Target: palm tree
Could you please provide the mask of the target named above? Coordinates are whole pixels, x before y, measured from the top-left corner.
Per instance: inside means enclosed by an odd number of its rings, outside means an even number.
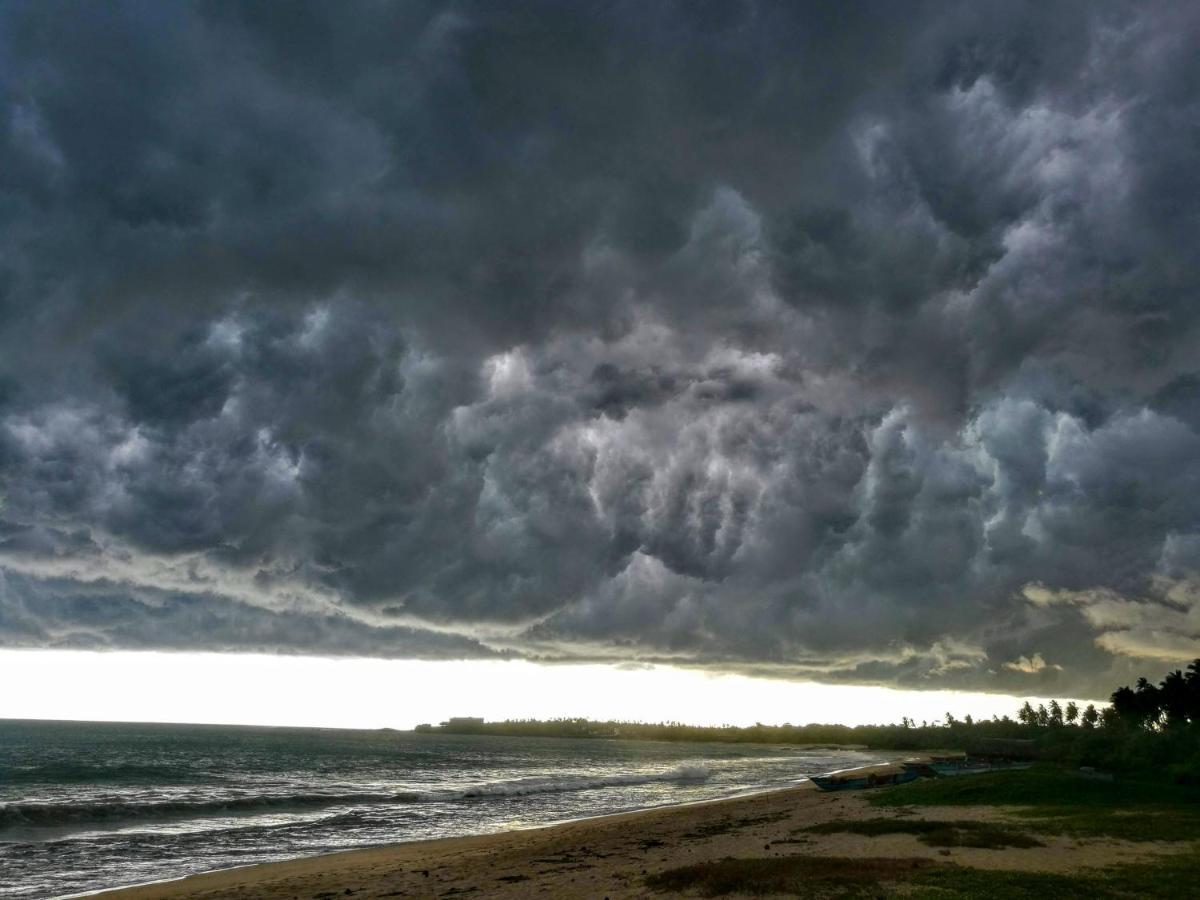
[[[1191,722],[1200,722],[1200,659],[1196,659],[1188,665],[1184,678],[1188,688],[1187,716]]]
[[[1159,704],[1166,718],[1168,727],[1187,723],[1189,714],[1190,688],[1181,670],[1175,670],[1167,675],[1158,689]]]
[[[1063,710],[1059,703],[1055,700],[1051,700],[1049,704],[1049,724],[1057,726],[1063,725]]]
[[[1190,687],[1200,685],[1200,658],[1192,661],[1187,667],[1187,673],[1185,677]]]
[[[1136,683],[1135,695],[1137,700],[1137,706],[1142,726],[1155,730],[1162,724],[1163,715],[1162,698],[1159,689],[1144,677],[1140,677]]]
[[[1018,713],[1018,720],[1024,725],[1035,725],[1037,721],[1035,712],[1027,699]]]
[[[1112,693],[1110,699],[1111,707],[1116,719],[1129,725],[1141,725],[1141,715],[1137,695],[1127,686],[1122,686]]]
[[[1080,712],[1077,704],[1073,701],[1069,701],[1065,709],[1065,719],[1068,724],[1073,724],[1078,720]]]

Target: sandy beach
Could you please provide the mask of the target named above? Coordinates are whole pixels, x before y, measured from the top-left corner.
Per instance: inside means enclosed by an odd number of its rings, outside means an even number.
[[[632,898],[654,895],[645,878],[681,866],[726,858],[759,859],[792,856],[829,857],[913,867],[939,862],[986,869],[1064,873],[1150,859],[1181,850],[1187,845],[1047,836],[1040,847],[990,849],[928,847],[911,834],[868,836],[849,833],[813,834],[805,830],[818,823],[888,817],[922,818],[934,821],[1007,821],[1004,809],[979,807],[878,809],[869,805],[863,792],[823,793],[808,783],[792,789],[680,807],[670,807],[482,836],[400,844],[202,874],[175,881],[105,892],[102,896],[116,900],[149,900],[153,898],[241,898],[428,897],[502,897]]]

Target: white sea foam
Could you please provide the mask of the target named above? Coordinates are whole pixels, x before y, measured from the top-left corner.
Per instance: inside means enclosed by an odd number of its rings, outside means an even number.
[[[627,786],[665,782],[704,782],[712,774],[710,769],[701,765],[689,764],[658,772],[576,775],[522,778],[483,784],[469,788],[457,795],[464,799],[489,797],[522,796],[531,794],[587,790],[617,786]]]
[[[61,802],[20,802],[0,803],[0,830],[9,827],[56,826],[104,822],[237,814],[337,806],[389,805],[432,802],[444,802],[565,792],[666,782],[703,782],[711,775],[710,768],[688,763],[664,771],[524,777],[480,784],[460,789],[417,791],[326,793],[317,792],[260,794],[251,796],[217,797],[194,800],[168,799],[135,802],[124,800]]]
[[[0,897],[28,900],[242,864],[401,841],[474,834],[670,804],[699,801],[796,783],[805,774],[873,762],[869,754],[747,745],[637,743],[615,740],[526,739],[289,729],[269,730],[230,727],[0,722]]]

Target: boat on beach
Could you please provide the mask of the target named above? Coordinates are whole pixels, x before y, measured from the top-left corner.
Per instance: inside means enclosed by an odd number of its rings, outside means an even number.
[[[1031,763],[1023,763],[970,758],[965,752],[946,752],[911,759],[892,764],[888,764],[811,776],[810,780],[820,789],[826,791],[849,790],[908,783],[922,777],[937,778],[1030,768]]]
[[[900,764],[906,769],[914,772],[920,777],[949,777],[998,771],[1008,771],[1028,768],[1033,764],[1003,760],[997,760],[973,758],[964,753],[945,753],[943,754],[932,754],[924,758],[904,761]]]
[[[907,783],[919,777],[919,773],[899,765],[883,765],[862,769],[856,769],[811,777],[811,781],[821,790],[826,791],[861,789]]]

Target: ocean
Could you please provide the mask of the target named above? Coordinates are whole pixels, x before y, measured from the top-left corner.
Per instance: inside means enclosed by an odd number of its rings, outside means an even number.
[[[49,898],[175,877],[209,870],[402,841],[493,832],[622,811],[705,800],[796,784],[811,774],[880,760],[868,752],[757,745],[411,734],[406,732],[181,725],[0,721],[0,898]]]

